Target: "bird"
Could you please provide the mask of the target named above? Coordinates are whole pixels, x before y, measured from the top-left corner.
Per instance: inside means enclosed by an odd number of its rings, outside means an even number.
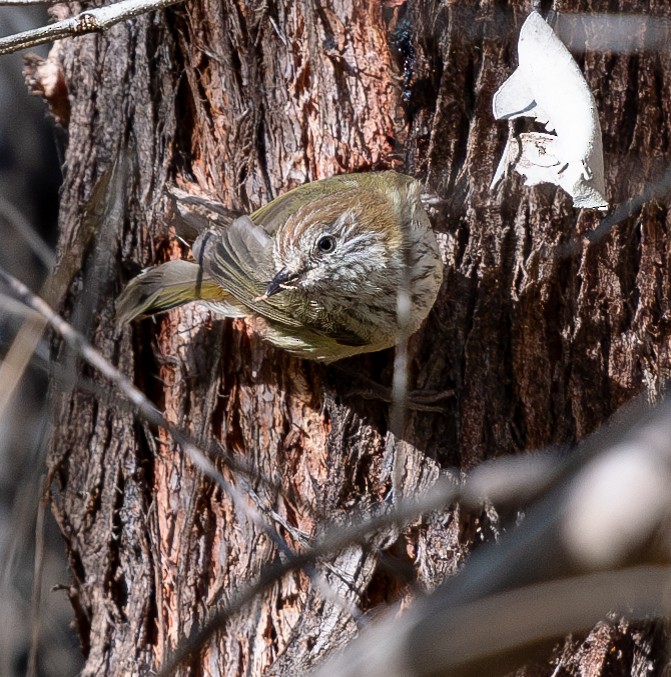
[[[361,353],[373,352],[394,346],[418,330],[434,305],[443,277],[443,266],[435,234],[422,203],[422,185],[411,177],[390,171],[344,174],[308,183],[293,189],[248,215],[241,216],[225,227],[214,222],[192,244],[193,260],[173,260],[147,269],[131,280],[117,300],[116,311],[120,323],[162,312],[192,301],[204,302],[214,312],[229,318],[253,318],[265,340],[300,357],[328,363]]]

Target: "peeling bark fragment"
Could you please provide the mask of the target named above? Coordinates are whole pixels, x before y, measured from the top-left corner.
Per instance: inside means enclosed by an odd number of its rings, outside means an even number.
[[[580,70],[567,49],[550,27],[537,12],[532,12],[522,27],[519,40],[519,67],[497,91],[493,99],[493,112],[496,119],[534,118],[553,134],[536,132],[524,133],[508,141],[492,183],[492,188],[496,187],[506,175],[510,166],[525,178],[525,185],[531,186],[543,183],[551,183],[559,186],[572,196],[575,207],[605,210],[609,206],[604,197],[605,189],[601,130],[594,98]]]

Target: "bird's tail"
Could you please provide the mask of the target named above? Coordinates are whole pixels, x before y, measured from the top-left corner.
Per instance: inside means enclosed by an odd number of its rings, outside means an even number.
[[[116,302],[116,315],[120,323],[128,322],[138,317],[150,315],[166,311],[192,301],[201,301],[215,303],[224,314],[238,315],[234,312],[228,313],[224,310],[231,302],[231,296],[204,273],[197,264],[187,261],[175,260],[147,269],[128,284]]]

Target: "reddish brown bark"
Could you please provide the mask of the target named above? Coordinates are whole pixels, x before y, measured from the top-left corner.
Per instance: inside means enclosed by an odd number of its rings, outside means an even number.
[[[79,270],[63,310],[86,329],[93,343],[134,379],[169,418],[204,443],[214,440],[257,471],[251,483],[262,502],[310,539],[323,524],[381,504],[390,489],[389,460],[402,447],[406,456],[404,491],[411,494],[431,485],[443,468],[470,469],[485,459],[582,439],[625,402],[644,390],[657,396],[670,372],[668,216],[665,204],[651,201],[590,248],[569,247],[597,225],[599,216],[573,210],[567,196],[551,187],[528,189],[511,177],[498,197],[488,189],[507,128],[491,119],[491,95],[516,66],[514,45],[527,3],[236,3],[205,0],[63,44],[59,55],[71,101],[67,172],[61,207],[60,261]],[[196,305],[119,331],[113,323],[113,300],[125,279],[144,265],[187,254],[167,230],[165,188],[172,181],[214,193],[228,206],[245,212],[305,181],[348,171],[395,167],[422,178],[443,201],[434,220],[446,264],[446,278],[433,314],[410,345],[413,388],[456,392],[441,413],[410,412],[399,437],[390,434],[387,404],[361,399],[343,372],[294,359],[260,341],[246,323],[216,320]],[[54,509],[66,539],[74,579],[71,594],[87,659],[86,674],[136,674],[156,666],[215,608],[277,558],[277,549],[232,503],[230,497],[201,477],[166,433],[143,426],[107,399],[53,388],[56,427],[51,458]],[[358,624],[343,604],[334,604],[304,573],[295,573],[232,618],[192,667],[194,674],[298,674],[355,636]],[[601,111],[609,200],[617,204],[640,192],[662,171],[669,148],[669,54],[649,51],[636,54],[587,53],[582,64]],[[422,588],[431,589],[461,565],[473,543],[493,532],[488,514],[466,515],[455,509],[416,525],[386,549]],[[660,665],[660,646],[639,639],[647,632],[608,625],[564,653],[568,674],[612,674],[613,651],[627,645],[617,667],[636,675],[641,656]],[[339,597],[365,612],[408,591],[381,566],[375,552],[354,548],[336,558],[337,570],[320,570]],[[82,247],[82,208],[119,146],[129,141],[137,153],[138,171],[128,179],[125,220],[99,222],[99,246]],[[389,382],[393,352],[352,359],[348,366],[377,381]],[[570,1],[554,3],[559,12],[626,10],[628,3]],[[668,18],[669,8],[650,2],[648,15]],[[294,534],[278,529],[291,545],[299,547]]]

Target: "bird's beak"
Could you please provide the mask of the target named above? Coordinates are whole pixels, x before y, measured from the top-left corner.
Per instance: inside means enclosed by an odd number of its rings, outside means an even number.
[[[298,273],[290,272],[285,269],[281,269],[274,277],[268,285],[263,295],[254,300],[261,301],[265,301],[270,297],[290,287],[290,283],[296,281],[300,276]]]

